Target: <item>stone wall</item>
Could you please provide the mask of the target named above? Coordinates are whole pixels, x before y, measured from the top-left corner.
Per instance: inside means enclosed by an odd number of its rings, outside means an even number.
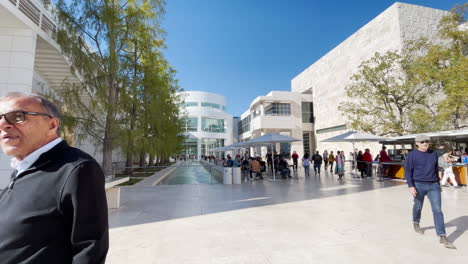
[[[311,89],[313,96],[315,119],[315,131],[322,131],[315,134],[315,140],[320,151],[324,149],[343,150],[347,153],[352,150],[351,144],[339,143],[321,143],[320,141],[347,131],[344,125],[348,123],[346,119],[338,110],[339,103],[346,99],[345,89],[350,83],[350,77],[357,72],[359,66],[362,62],[371,58],[376,52],[383,53],[388,51],[401,49],[406,40],[414,39],[421,35],[434,36],[440,18],[446,13],[445,11],[397,2],[391,6],[356,32],[301,73],[291,80],[291,88],[292,92],[304,92]],[[329,128],[343,126],[338,130],[326,132]],[[368,145],[377,151],[378,145],[374,143]]]

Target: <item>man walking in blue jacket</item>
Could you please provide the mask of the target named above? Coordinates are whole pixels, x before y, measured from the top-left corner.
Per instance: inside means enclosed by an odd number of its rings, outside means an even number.
[[[415,139],[417,149],[410,152],[405,162],[405,177],[409,187],[409,191],[414,198],[413,213],[413,219],[414,229],[417,233],[422,234],[425,232],[419,226],[425,195],[427,196],[431,204],[435,227],[437,235],[440,237],[440,243],[448,248],[457,249],[451,242],[447,240],[443,213],[441,209],[441,188],[439,183],[438,170],[438,158],[436,153],[428,149],[430,141],[430,138],[426,135],[418,135]]]

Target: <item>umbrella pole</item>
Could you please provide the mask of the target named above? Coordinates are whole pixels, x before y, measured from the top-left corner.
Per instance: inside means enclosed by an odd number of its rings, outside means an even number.
[[[273,144],[270,144],[270,146],[272,157],[272,165],[273,181],[277,180],[276,179],[276,174],[274,164],[275,166],[274,162],[273,149]]]
[[[357,158],[355,150],[354,138],[353,140],[353,155],[354,171],[355,177],[357,177]]]
[[[271,143],[271,147],[272,159],[272,166],[273,180],[269,180],[272,181],[283,181],[280,179],[277,180],[276,177],[275,165],[273,153],[273,143]]]
[[[362,178],[358,177],[357,172],[357,158],[355,150],[355,143],[353,138],[352,145],[353,143],[353,149],[352,147],[354,169],[353,170],[354,175],[352,177],[353,181],[356,177],[357,179],[358,180],[362,180],[360,179]]]

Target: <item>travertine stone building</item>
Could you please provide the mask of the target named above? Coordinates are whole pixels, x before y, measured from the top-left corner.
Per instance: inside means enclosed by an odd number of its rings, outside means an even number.
[[[350,82],[350,77],[357,72],[359,66],[363,61],[371,58],[376,52],[383,53],[388,51],[401,49],[406,41],[423,36],[434,37],[437,32],[437,26],[440,19],[448,12],[431,8],[397,2],[391,6],[336,47],[291,80],[292,91],[295,92],[312,94],[315,118],[313,137],[317,144],[317,148],[321,151],[325,149],[332,150],[344,150],[346,154],[353,150],[351,144],[337,143],[321,143],[322,140],[341,134],[349,130],[345,117],[341,115],[337,108],[346,97],[345,88]],[[378,145],[373,144],[374,154]]]

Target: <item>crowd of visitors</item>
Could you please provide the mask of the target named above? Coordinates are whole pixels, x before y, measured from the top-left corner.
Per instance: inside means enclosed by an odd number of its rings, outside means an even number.
[[[323,164],[326,171],[330,168],[330,172],[334,172],[340,181],[343,177],[345,172],[345,160],[344,151],[338,151],[338,153],[335,157],[333,150],[329,154],[326,149],[321,155],[319,150],[311,156],[306,152],[301,159],[295,150],[291,156],[292,164],[290,164],[284,155],[278,154],[275,150],[272,154],[269,150],[265,157],[266,163],[260,156],[252,157],[248,154],[242,157],[238,153],[234,161],[230,155],[221,159],[221,165],[228,167],[241,167],[242,174],[244,178],[248,177],[252,180],[259,180],[264,179],[263,173],[267,171],[272,172],[274,171],[280,175],[283,179],[292,178],[291,172],[298,172],[299,159],[300,160],[306,176],[310,176],[310,167],[313,166],[315,176],[320,176]],[[207,160],[216,159],[216,158],[210,156]]]
[[[293,172],[297,172],[300,157],[295,150],[291,156],[292,164],[289,164],[286,158],[275,151],[272,154],[269,150],[265,157],[266,162],[259,156],[251,158],[249,154],[245,154],[242,158],[239,153],[234,160],[229,154],[225,157],[221,158],[221,165],[227,167],[241,167],[243,177],[248,177],[252,180],[260,180],[264,178],[263,173],[268,170],[270,172],[274,171],[279,174],[283,179],[292,178],[291,173],[291,167]],[[321,176],[322,164],[324,166],[325,171],[333,172],[337,175],[339,180],[342,180],[345,172],[345,160],[344,151],[338,151],[336,155],[331,151],[325,150],[321,155],[319,150],[311,156],[306,152],[301,160],[302,167],[304,168],[305,176],[310,176],[310,167],[313,166],[315,176]],[[367,148],[363,156],[360,151],[357,157],[359,161],[365,162],[363,166],[359,162],[358,167],[362,173],[363,177],[372,175],[372,158]],[[208,161],[217,160],[215,156],[205,156],[204,159]]]
[[[220,165],[227,167],[241,167],[242,174],[245,178],[249,177],[252,180],[260,180],[264,179],[263,175],[265,171],[278,173],[283,179],[292,178],[291,172],[297,172],[300,160],[306,177],[310,176],[311,167],[313,167],[314,175],[319,177],[323,170],[332,172],[336,175],[338,180],[342,181],[345,173],[345,161],[351,162],[351,170],[356,170],[360,173],[354,173],[352,177],[359,177],[364,178],[374,176],[373,164],[379,164],[381,176],[386,177],[391,177],[390,169],[394,161],[389,155],[384,145],[381,150],[374,158],[371,153],[369,148],[364,149],[364,151],[357,149],[350,153],[350,157],[347,161],[343,150],[337,152],[325,150],[321,154],[318,150],[312,156],[306,152],[301,159],[296,151],[292,151],[290,164],[284,155],[279,154],[275,151],[272,152],[268,151],[264,160],[261,156],[251,157],[248,152],[242,156],[237,153],[234,159],[229,155],[220,159]],[[450,186],[449,182],[458,189],[458,185],[452,170],[452,163],[459,161],[464,154],[459,151],[451,149],[447,150],[445,145],[441,144],[435,152],[438,156],[439,174],[442,186]],[[398,161],[404,162],[408,154],[408,150],[401,150]],[[204,156],[204,159],[210,161],[219,161],[215,156]]]

